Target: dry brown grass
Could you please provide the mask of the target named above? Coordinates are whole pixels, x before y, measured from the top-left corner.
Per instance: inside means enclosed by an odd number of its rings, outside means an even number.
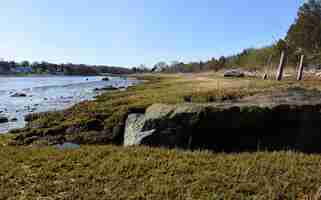
[[[89,199],[106,199],[110,200],[117,199],[149,199],[153,200],[174,199],[269,199],[307,199],[316,196],[321,183],[321,173],[320,169],[321,155],[308,155],[291,152],[253,153],[231,154],[203,152],[185,152],[177,150],[155,149],[141,147],[137,148],[129,148],[110,146],[82,146],[82,149],[64,151],[52,148],[44,148],[40,149],[21,147],[0,147],[0,199]]]
[[[0,136],[0,199],[120,199],[151,199],[155,200],[172,199],[295,199],[311,199],[316,196],[321,184],[321,156],[304,154],[292,152],[266,152],[233,154],[202,152],[185,152],[178,150],[154,149],[142,147],[136,148],[128,148],[112,146],[84,146],[76,150],[60,150],[49,147],[45,148],[11,147],[5,145],[10,138]],[[40,119],[39,123],[43,123],[47,126],[52,127],[62,124],[86,123],[95,112],[106,117],[104,121],[107,127],[111,127],[118,123],[124,116],[129,108],[138,107],[145,107],[154,103],[163,103],[174,104],[184,102],[183,96],[191,95],[194,102],[207,102],[210,97],[221,97],[225,95],[240,96],[246,96],[267,91],[299,85],[303,87],[320,88],[319,80],[307,80],[301,83],[290,80],[279,82],[254,79],[226,79],[213,73],[199,74],[151,75],[143,79],[150,79],[149,83],[132,88],[124,92],[107,93],[99,97],[96,101],[79,104],[62,115],[55,115],[54,121],[50,116]]]

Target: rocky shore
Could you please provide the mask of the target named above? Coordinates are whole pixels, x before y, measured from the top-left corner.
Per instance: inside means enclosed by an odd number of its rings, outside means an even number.
[[[56,77],[52,76],[50,77],[11,77],[7,79],[3,77],[0,80],[1,85],[0,88],[0,96],[1,100],[0,105],[0,134],[4,134],[10,130],[24,127],[26,124],[25,116],[31,113],[44,112],[67,109],[73,105],[88,100],[93,100],[95,96],[107,91],[123,90],[136,82],[134,81],[115,77],[111,78],[101,77],[61,77],[63,76]]]

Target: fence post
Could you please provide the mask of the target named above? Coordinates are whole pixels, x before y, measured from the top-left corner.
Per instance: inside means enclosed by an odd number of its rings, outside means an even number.
[[[297,80],[300,81],[302,80],[303,72],[303,67],[304,55],[301,55],[299,67],[298,69]]]
[[[282,51],[279,65],[276,78],[278,81],[281,81],[283,77],[283,72],[285,61],[285,51]]]

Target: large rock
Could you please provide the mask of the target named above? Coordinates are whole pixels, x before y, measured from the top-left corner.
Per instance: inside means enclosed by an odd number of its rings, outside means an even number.
[[[239,69],[234,69],[230,70],[224,72],[224,77],[244,77],[245,75],[243,71]]]
[[[321,104],[276,104],[252,105],[248,103],[236,103],[238,104],[206,105],[191,104],[175,105],[167,105],[157,104],[153,105],[147,109],[145,114],[132,114],[127,118],[124,139],[124,146],[140,145],[144,145],[156,147],[163,147],[189,149],[207,149],[222,152],[235,152],[265,150],[286,150],[291,149],[310,153],[321,152]]]
[[[178,147],[187,147],[190,134],[189,133],[199,120],[199,115],[203,108],[200,106],[194,106],[184,105],[174,106],[159,104],[154,104],[146,110],[145,115],[139,114],[130,114],[126,122],[124,141],[124,146],[138,145],[143,144],[153,146]]]

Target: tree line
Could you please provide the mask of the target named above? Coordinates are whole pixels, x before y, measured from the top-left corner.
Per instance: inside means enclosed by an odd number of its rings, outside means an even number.
[[[301,55],[305,55],[306,60],[305,63],[312,67],[321,67],[321,0],[309,0],[302,4],[297,13],[297,16],[293,24],[289,28],[285,38],[281,38],[273,44],[262,48],[248,48],[237,54],[225,57],[223,56],[218,59],[214,58],[204,62],[202,61],[198,62],[184,63],[175,61],[170,64],[163,62],[159,62],[153,66],[152,71],[157,72],[196,72],[212,70],[216,71],[225,68],[235,67],[253,69],[255,70],[260,69],[269,65],[274,65],[279,62],[281,51],[285,51],[287,56],[286,62],[288,66],[296,67],[299,59]]]
[[[122,67],[116,67],[100,65],[96,65],[74,64],[70,63],[64,64],[57,64],[46,62],[37,62],[31,63],[27,61],[20,62],[20,63],[12,61],[6,61],[2,60],[0,63],[0,74],[41,74],[64,75],[98,75],[103,73],[110,74],[130,74],[134,72],[130,69]]]

